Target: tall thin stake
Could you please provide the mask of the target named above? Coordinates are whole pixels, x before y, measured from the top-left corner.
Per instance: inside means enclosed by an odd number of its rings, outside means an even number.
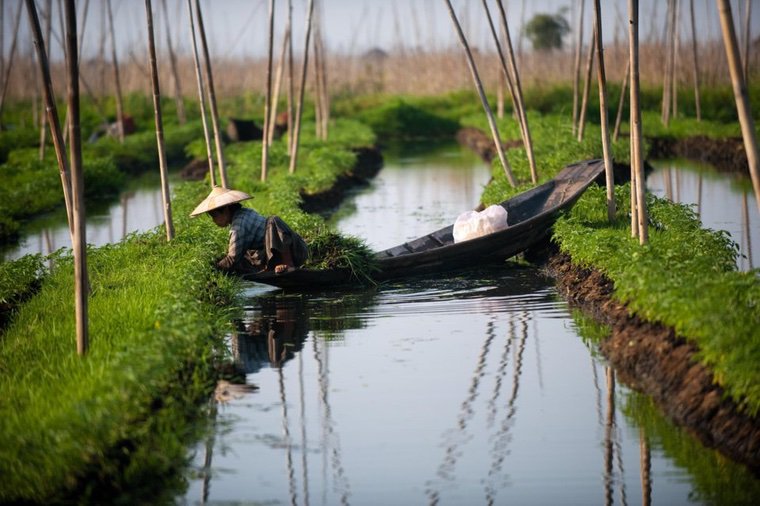
[[[44,96],[47,116],[58,164],[68,221],[73,245],[73,229],[72,204],[70,174],[66,150],[63,140],[62,131],[53,90],[45,44],[36,9],[35,0],[25,0],[29,17],[33,39],[37,54],[37,60],[41,71]]]
[[[173,43],[171,36],[168,9],[167,10],[166,0],[162,0],[162,4],[165,22],[165,31],[171,71],[173,80],[175,105],[177,112],[178,123],[183,126],[186,122],[186,115],[178,68],[176,55],[174,50]]]
[[[626,66],[626,69],[621,89],[617,112],[613,134],[613,141],[617,142],[619,138],[620,129],[625,101],[626,93],[630,76],[630,59],[629,59]]]
[[[164,139],[160,98],[160,90],[155,46],[152,9],[151,0],[145,0],[145,4],[148,36],[148,45],[153,96],[154,111],[161,183],[162,199],[167,241],[173,240],[174,234],[174,229],[172,216],[171,201],[169,192],[167,162],[164,146]]]
[[[122,94],[119,70],[119,66],[116,51],[116,43],[114,26],[111,0],[107,0],[107,8],[109,23],[111,39],[112,60],[113,64],[114,79],[116,91],[116,102],[117,124],[118,137],[120,142],[124,142],[124,118]]]
[[[631,68],[630,100],[631,116],[631,148],[632,154],[631,159],[636,181],[635,187],[637,228],[640,244],[645,245],[648,241],[648,222],[645,198],[645,181],[643,168],[641,111],[639,99],[640,89],[639,64],[639,31],[638,0],[628,0],[629,16],[629,45]]]
[[[610,142],[610,137],[607,106],[606,75],[604,58],[603,53],[603,44],[600,0],[595,0],[594,5],[595,14],[594,29],[596,44],[600,109],[601,129],[606,180],[608,220],[612,222],[615,217],[616,210],[614,188],[613,165]]]
[[[276,123],[277,112],[280,92],[282,85],[282,79],[284,72],[286,53],[290,40],[290,31],[289,27],[286,27],[281,50],[275,75],[273,90],[273,95],[271,109],[269,116],[269,126],[267,134],[267,142],[270,146],[273,142]]]
[[[690,17],[692,36],[693,71],[695,104],[697,121],[701,121],[700,83],[699,78],[700,73],[699,66],[697,36],[695,25],[694,4],[694,0],[690,0]]]
[[[294,117],[295,93],[294,86],[294,69],[293,46],[292,0],[288,0],[288,19],[287,24],[290,36],[288,47],[288,77],[287,100],[287,124],[288,146],[288,154],[292,154],[292,150],[294,135],[293,136]]]
[[[580,80],[581,57],[583,42],[583,24],[585,0],[580,0],[580,6],[578,20],[578,30],[575,51],[574,76],[573,85],[573,105],[572,128],[572,133],[574,137],[577,134],[579,110],[579,95],[578,97]]]
[[[758,148],[755,133],[754,121],[751,114],[746,84],[743,77],[741,64],[730,4],[728,0],[716,0],[719,12],[723,37],[735,99],[743,137],[745,149],[758,208],[760,211],[760,170],[758,166]]]
[[[86,355],[89,347],[88,312],[87,263],[85,214],[84,193],[84,183],[82,171],[79,84],[79,70],[77,44],[76,11],[74,0],[65,0],[66,20],[66,37],[69,57],[68,62],[68,107],[69,111],[71,182],[74,221],[73,228],[73,250],[75,273],[75,304],[77,351],[80,356]]]
[[[743,69],[744,79],[747,84],[749,81],[749,52],[751,36],[751,26],[750,22],[751,18],[752,3],[751,0],[745,0],[745,18],[744,37],[743,60]]]
[[[196,38],[194,18],[193,16],[191,0],[187,0],[187,4],[195,68],[199,100],[199,104],[204,134],[204,138],[206,145],[207,157],[209,169],[210,181],[212,188],[217,186],[209,131],[207,121],[206,114],[204,86],[203,78],[201,72]]]
[[[198,23],[198,31],[200,36],[205,65],[205,73],[208,85],[208,97],[211,110],[211,118],[217,156],[217,161],[222,187],[227,189],[228,185],[221,133],[218,118],[218,111],[212,70],[210,56],[207,43],[201,8],[199,0],[195,0],[196,10],[196,15]]]
[[[39,160],[44,160],[45,152],[47,141],[46,137],[47,135],[47,115],[44,111],[41,118],[40,133]],[[47,0],[47,13],[45,23],[45,38],[46,44],[50,45],[52,26],[52,0]]]
[[[471,52],[468,44],[452,6],[450,0],[445,0],[452,22],[466,54],[468,65],[483,107],[486,113],[494,142],[496,146],[497,152],[506,176],[509,182],[514,187],[518,186],[513,174],[511,168],[504,152],[504,148],[502,143],[500,137],[494,116],[488,102]]]
[[[296,107],[295,120],[295,124],[293,130],[293,136],[291,152],[290,156],[289,173],[293,174],[296,168],[299,143],[301,121],[308,64],[309,43],[311,34],[314,5],[314,0],[309,0],[307,9],[306,30],[302,68],[298,102]]]
[[[8,63],[6,71],[1,77],[3,78],[3,83],[2,92],[0,95],[0,130],[2,130],[2,119],[5,100],[13,66],[14,58],[16,51],[22,7],[20,3],[19,5],[14,24],[14,31]]]
[[[585,127],[591,83],[594,57],[594,53],[596,45],[596,40],[592,29],[591,40],[587,57],[583,94],[578,127],[577,138],[578,142],[582,142],[585,131]]]
[[[501,27],[504,33],[507,49],[507,59],[513,82],[514,83],[516,108],[521,126],[522,135],[531,173],[532,184],[537,184],[538,177],[530,130],[524,103],[520,77],[517,67],[516,60],[513,48],[505,10],[502,0],[498,0],[497,5],[500,11]]]
[[[261,180],[266,182],[268,170],[268,152],[269,148],[268,133],[271,127],[270,120],[270,110],[272,106],[272,70],[273,50],[274,28],[274,0],[269,0],[268,42],[267,61],[266,86],[266,92],[264,114],[264,123],[262,143],[261,174]]]

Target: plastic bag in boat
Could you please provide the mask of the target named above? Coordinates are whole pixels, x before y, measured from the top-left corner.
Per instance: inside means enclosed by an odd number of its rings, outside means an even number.
[[[453,235],[455,243],[472,239],[486,235],[507,228],[507,211],[501,205],[492,205],[480,212],[474,211],[470,211],[460,214],[453,225]]]

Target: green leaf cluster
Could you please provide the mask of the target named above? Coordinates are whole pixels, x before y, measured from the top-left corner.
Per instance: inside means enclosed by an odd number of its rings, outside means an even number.
[[[648,206],[650,215],[649,242],[643,247],[630,234],[630,186],[626,185],[616,189],[618,220],[612,224],[607,224],[604,188],[592,187],[587,191],[569,215],[559,220],[555,227],[554,237],[562,250],[570,255],[575,263],[601,271],[615,283],[615,298],[627,305],[630,311],[649,321],[658,322],[675,329],[676,333],[698,345],[700,359],[713,371],[715,379],[740,406],[753,416],[760,411],[760,370],[756,367],[760,356],[760,283],[756,272],[737,272],[735,265],[737,248],[725,232],[702,229],[699,220],[691,208],[649,195]]]

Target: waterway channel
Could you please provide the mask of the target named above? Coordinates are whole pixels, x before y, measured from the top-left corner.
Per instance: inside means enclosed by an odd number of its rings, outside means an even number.
[[[593,346],[593,337],[605,331],[571,312],[550,281],[533,267],[514,263],[398,282],[364,290],[292,294],[257,284],[247,285],[245,315],[228,339],[230,353],[257,390],[231,389],[219,393],[220,400],[211,411],[210,435],[189,449],[191,465],[186,477],[188,489],[175,500],[180,504],[668,504],[751,504],[760,494],[760,482],[664,420],[649,400],[620,384]],[[475,207],[490,174],[478,158],[454,144],[423,150],[409,148],[385,153],[386,165],[369,186],[355,191],[333,217],[337,229],[366,239],[373,248],[385,248],[452,222],[459,213]]]

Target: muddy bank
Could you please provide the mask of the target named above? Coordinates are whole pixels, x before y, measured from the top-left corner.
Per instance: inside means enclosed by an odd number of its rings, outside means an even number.
[[[301,209],[309,213],[321,213],[330,211],[339,205],[348,189],[365,184],[379,172],[383,165],[383,158],[380,150],[376,146],[353,149],[357,156],[356,162],[351,171],[338,177],[331,188],[323,192],[312,194],[301,192],[302,204]]]
[[[498,155],[496,145],[492,137],[481,130],[471,127],[466,127],[459,130],[456,135],[456,139],[459,144],[469,148],[477,154],[484,160],[489,163]],[[522,140],[510,140],[501,142],[505,150],[522,146]]]
[[[647,138],[651,148],[647,154],[647,158],[669,158],[678,157],[701,161],[713,165],[718,171],[727,173],[738,174],[746,177],[750,176],[746,154],[742,138],[733,138],[715,139],[704,136],[696,136],[682,139],[666,138]]]
[[[714,383],[712,372],[696,360],[697,348],[676,335],[670,328],[629,316],[626,307],[612,299],[613,283],[599,272],[574,266],[566,254],[554,254],[545,265],[546,271],[555,278],[560,292],[571,304],[611,327],[611,335],[600,344],[600,350],[614,368],[623,382],[635,389],[650,395],[668,417],[694,434],[704,445],[714,448],[736,461],[745,464],[756,476],[760,476],[760,417],[751,417],[740,411],[736,403],[725,397],[723,389]]]

